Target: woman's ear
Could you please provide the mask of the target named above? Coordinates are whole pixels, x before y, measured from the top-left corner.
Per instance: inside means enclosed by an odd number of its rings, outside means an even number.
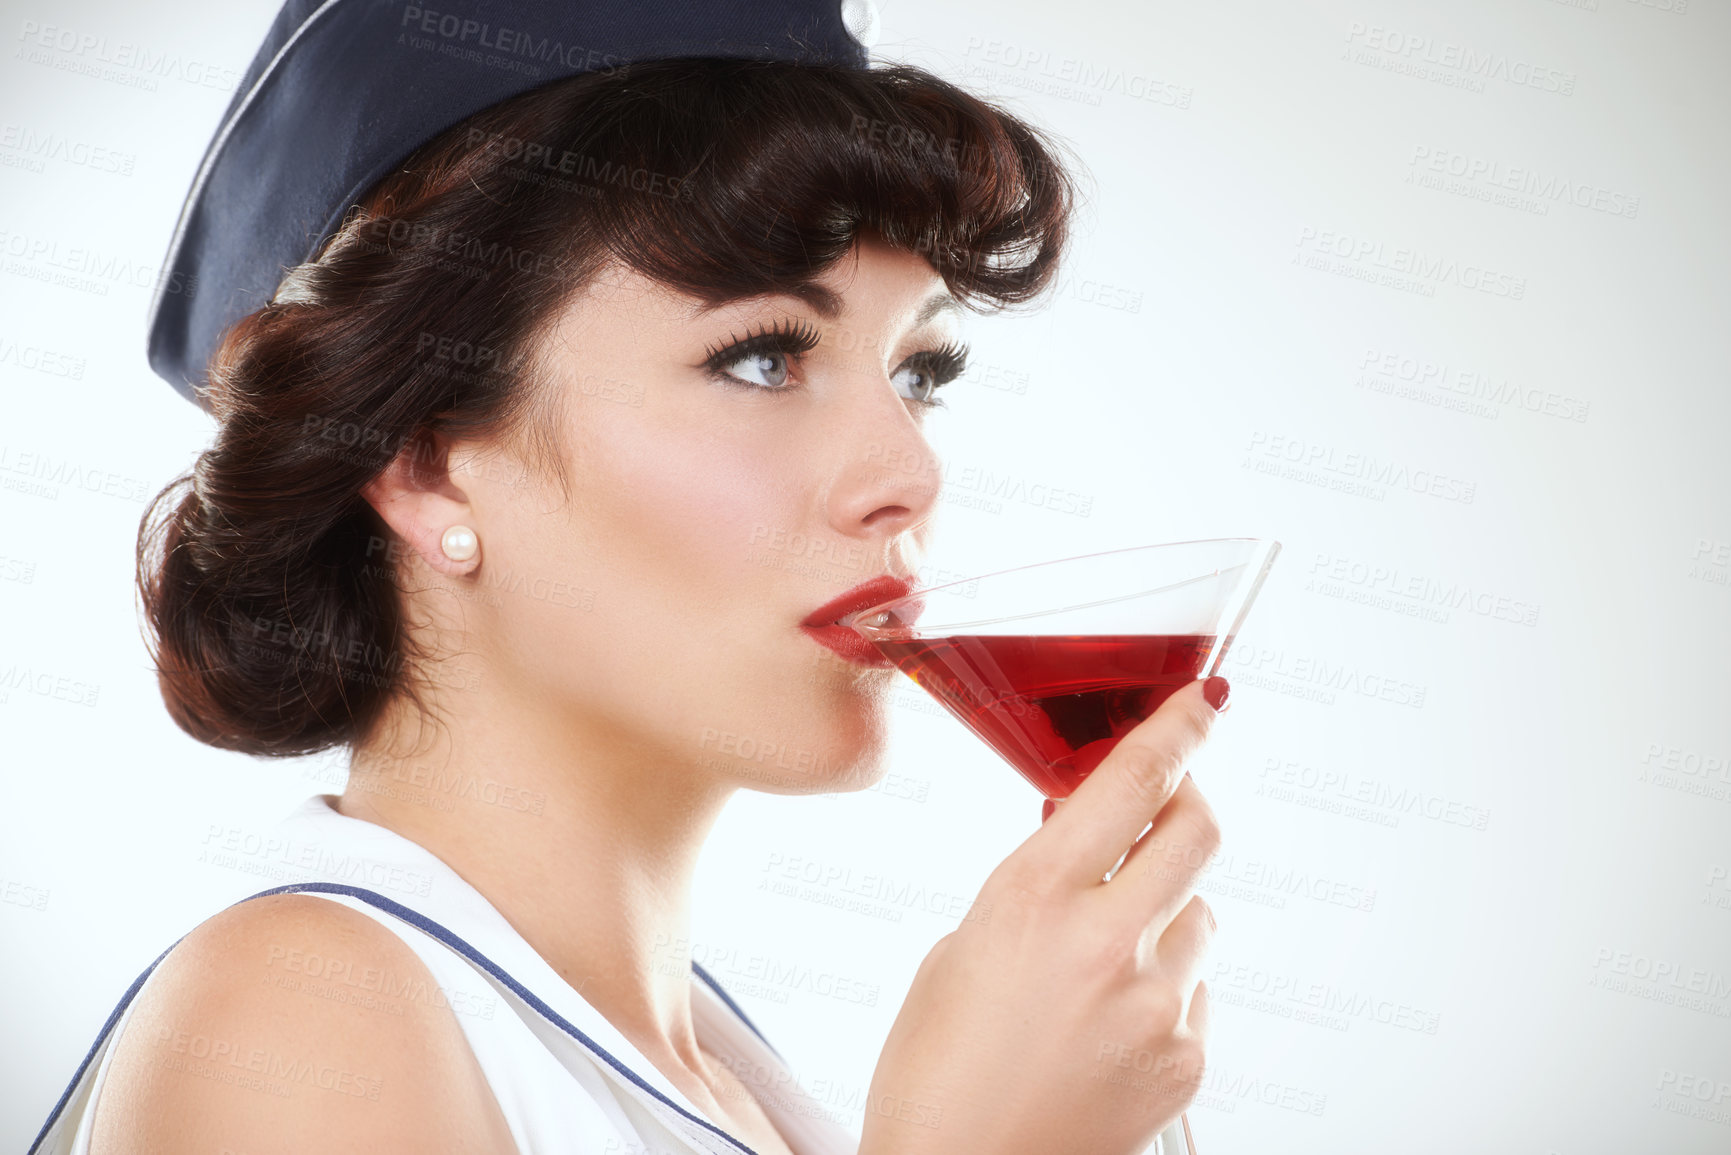
[[[467,494],[454,481],[450,467],[451,443],[441,435],[425,430],[409,439],[383,471],[361,488],[361,494],[388,525],[429,568],[450,577],[465,577],[480,566],[482,527],[476,524]],[[475,548],[465,551],[462,530],[470,531]],[[452,549],[447,549],[447,532],[454,530],[449,539]]]

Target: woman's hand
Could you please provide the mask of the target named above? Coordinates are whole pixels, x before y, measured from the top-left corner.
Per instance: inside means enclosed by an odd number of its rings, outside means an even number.
[[[1141,1152],[1197,1095],[1208,1023],[1207,991],[1197,977],[1215,926],[1210,910],[1191,889],[1221,840],[1215,817],[1183,765],[1205,739],[1217,715],[1199,682],[1175,693],[1129,734],[1043,825],[996,868],[980,890],[973,917],[938,942],[923,962],[883,1049],[870,1089],[860,1155],[978,1152],[986,1155],[1130,1155]],[[1109,880],[1102,879],[1127,850],[1129,854]]]

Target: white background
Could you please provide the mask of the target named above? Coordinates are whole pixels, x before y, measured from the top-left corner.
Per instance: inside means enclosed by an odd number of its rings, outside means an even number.
[[[1204,888],[1223,926],[1207,973],[1217,1012],[1207,1087],[1190,1114],[1203,1152],[1725,1152],[1731,1144],[1731,455],[1731,244],[1731,9],[1717,0],[1053,4],[891,0],[877,48],[1003,100],[1070,142],[1092,176],[1065,284],[1041,312],[971,322],[975,385],[954,384],[940,442],[953,482],[937,563],[959,573],[1145,542],[1239,535],[1278,537],[1285,551],[1228,664],[1235,703],[1196,769],[1229,839]],[[339,789],[328,759],[276,765],[205,749],[177,732],[162,709],[134,619],[131,555],[142,503],[208,443],[211,421],[151,374],[142,355],[147,294],[187,185],[230,91],[194,78],[241,72],[275,10],[271,2],[7,2],[0,29],[0,712],[0,1147],[27,1146],[124,987],[171,941],[258,880],[196,861],[211,827],[264,828],[310,792]],[[698,891],[697,955],[868,984],[875,1007],[712,968],[810,1084],[856,1106],[915,966],[991,868],[1037,824],[1038,795],[909,685],[896,716],[895,789],[811,800],[740,796],[707,851]],[[86,75],[75,52],[21,52],[31,20],[179,56],[178,72]],[[59,286],[41,246],[94,252],[114,272]],[[110,480],[112,493],[31,479],[28,453]],[[899,888],[866,914],[827,905],[869,875]],[[30,690],[41,673],[97,692],[93,706]],[[25,349],[83,361],[78,380],[25,366]],[[790,898],[758,884],[806,872],[818,882]],[[1053,488],[1087,496],[1086,517],[1051,504]]]

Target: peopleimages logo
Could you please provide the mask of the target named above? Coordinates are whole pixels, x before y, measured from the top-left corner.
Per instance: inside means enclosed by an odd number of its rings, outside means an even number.
[[[1329,805],[1335,802],[1361,805],[1384,819],[1379,825],[1398,826],[1401,815],[1411,815],[1444,824],[1482,830],[1488,827],[1490,809],[1466,804],[1405,785],[1400,786],[1348,772],[1275,757],[1266,757],[1255,795],[1341,813],[1340,807]],[[1365,817],[1350,812],[1347,817]]]
[[[405,5],[399,26],[406,31],[439,38],[455,46],[483,49],[544,63],[556,61],[571,69],[590,71],[615,68],[625,63],[624,58],[580,45],[568,44],[555,38],[537,35],[529,31],[472,19],[455,14]]]
[[[1481,617],[1526,626],[1537,625],[1540,605],[1460,582],[1407,571],[1399,567],[1317,551],[1303,590],[1377,608],[1391,609],[1417,617],[1431,617],[1429,610],[1441,611],[1440,617],[1431,620],[1448,621],[1448,611],[1463,610]]]
[[[1614,216],[1634,219],[1639,211],[1640,198],[1590,183],[1575,181],[1556,173],[1546,173],[1529,166],[1508,165],[1501,161],[1425,145],[1416,145],[1409,160],[1408,182],[1416,181],[1422,185],[1456,191],[1442,184],[1426,184],[1426,177],[1451,177],[1468,186],[1482,186],[1481,192],[1505,191],[1537,198],[1539,215],[1549,213],[1545,202],[1564,203]]]
[[[26,19],[22,21],[17,39],[23,47],[14,56],[32,63],[102,79],[149,91],[158,91],[160,78],[233,93],[242,75],[239,70],[126,41],[113,41],[107,36]]]
[[[1294,1012],[1309,1010],[1335,1020],[1318,1024],[1345,1030],[1354,1019],[1430,1035],[1439,1033],[1441,1012],[1354,989],[1225,961],[1215,962],[1209,995],[1236,995],[1221,1000],[1229,1005],[1246,1006],[1302,1021],[1316,1021]],[[1258,1001],[1245,1000],[1246,996],[1260,996]]]
[[[1476,497],[1476,483],[1429,470],[1355,451],[1339,451],[1337,447],[1255,429],[1251,436],[1243,467],[1382,500],[1387,489],[1403,489],[1469,505]]]
[[[1588,985],[1595,988],[1671,1005],[1719,1018],[1731,1018],[1731,975],[1706,968],[1685,965],[1682,961],[1601,946],[1596,950]]]
[[[1354,384],[1372,391],[1403,395],[1410,393],[1442,397],[1449,407],[1495,418],[1498,411],[1490,406],[1518,407],[1531,413],[1584,423],[1590,409],[1590,402],[1554,391],[1521,386],[1504,375],[1496,375],[1468,367],[1451,366],[1447,361],[1370,347],[1364,350],[1359,363],[1361,374]]]
[[[1574,93],[1576,78],[1574,73],[1443,40],[1356,21],[1350,23],[1347,35],[1348,53],[1354,62],[1379,66],[1391,71],[1406,72],[1423,79],[1443,79],[1430,74],[1435,70],[1445,70],[1460,80],[1474,83],[1481,92],[1483,81],[1495,80],[1565,96]],[[1354,48],[1361,52],[1351,56]]]
[[[23,369],[72,380],[82,380],[86,367],[85,358],[32,345],[21,345],[0,335],[0,366],[11,365]]]
[[[1145,72],[1097,64],[1080,58],[1061,55],[1047,49],[985,39],[973,34],[964,49],[964,73],[996,79],[1004,83],[1092,105],[1100,105],[1102,94],[1110,93],[1178,109],[1189,109],[1194,90]]]
[[[136,162],[136,155],[64,136],[52,131],[39,131],[14,123],[9,123],[0,128],[0,150],[22,154],[35,164],[34,171],[42,171],[41,161],[54,160],[78,167],[125,176],[132,176]]]
[[[1334,704],[1336,691],[1413,708],[1423,708],[1428,691],[1426,686],[1344,662],[1335,662],[1311,655],[1290,655],[1285,650],[1239,643],[1229,650],[1233,685],[1244,684],[1330,705]]]
[[[143,504],[149,489],[143,481],[105,470],[92,468],[65,458],[57,459],[46,453],[32,450],[18,450],[0,443],[0,475],[13,474],[17,477],[0,477],[7,489],[29,484],[17,479],[28,479],[39,484],[30,488],[41,496],[57,498],[59,485]]]
[[[1525,277],[1404,246],[1391,247],[1380,241],[1335,231],[1303,226],[1296,242],[1298,250],[1292,263],[1303,264],[1306,257],[1333,258],[1357,267],[1367,280],[1375,279],[1378,271],[1397,278],[1408,278],[1419,286],[1429,287],[1435,284],[1453,284],[1462,288],[1512,300],[1523,300],[1527,283]],[[1395,287],[1405,287],[1398,280]]]

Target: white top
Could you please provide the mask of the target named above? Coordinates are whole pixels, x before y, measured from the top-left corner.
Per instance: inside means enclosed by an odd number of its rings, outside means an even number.
[[[398,993],[445,1002],[453,1009],[522,1155],[649,1151],[667,1155],[756,1155],[702,1112],[539,955],[480,893],[425,848],[384,827],[337,813],[332,795],[314,795],[272,833],[297,849],[289,883],[249,897],[291,892],[314,894],[362,912],[397,934],[425,963],[439,989]],[[710,974],[693,959],[692,1014],[697,1042],[737,1074],[796,1155],[857,1155],[858,1136],[838,1122],[839,1113],[806,1094],[778,1054]],[[168,951],[164,951],[123,996],[40,1134],[29,1155],[87,1155],[96,1097],[137,995]],[[352,976],[319,975],[316,961],[284,960],[290,970],[334,996],[365,1005],[390,975],[364,986]],[[1188,1155],[1177,1122],[1149,1150],[1149,1155]],[[236,1067],[237,1078],[266,1078]]]

